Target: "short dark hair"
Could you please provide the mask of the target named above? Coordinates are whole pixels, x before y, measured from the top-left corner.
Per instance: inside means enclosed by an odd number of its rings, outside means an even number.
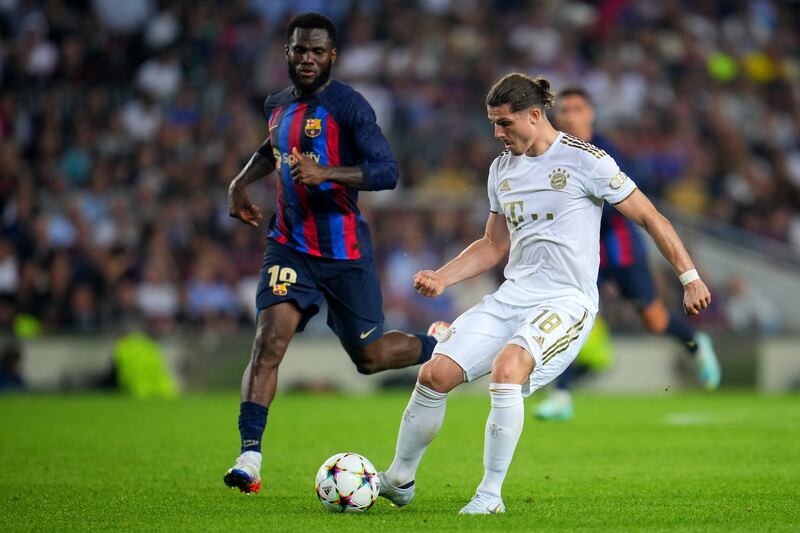
[[[332,47],[336,47],[337,43],[338,33],[336,26],[332,20],[322,14],[314,12],[306,12],[294,16],[288,23],[286,29],[286,39],[287,43],[290,41],[293,33],[296,28],[311,29],[322,29],[326,30],[332,43]]]
[[[556,98],[558,99],[571,96],[578,96],[582,98],[591,105],[593,105],[592,100],[587,90],[581,87],[577,86],[568,86],[562,90],[557,93]]]
[[[543,109],[549,108],[553,104],[554,97],[550,89],[550,82],[541,76],[534,79],[522,73],[511,73],[503,77],[493,85],[486,97],[486,106],[495,107],[510,103],[511,111],[515,112],[535,107]]]

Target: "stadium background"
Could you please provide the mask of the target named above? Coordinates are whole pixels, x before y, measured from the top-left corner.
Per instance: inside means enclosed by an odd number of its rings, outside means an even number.
[[[800,3],[793,1],[685,1],[363,0],[248,0],[222,1],[90,0],[0,0],[0,324],[4,378],[20,376],[27,391],[52,393],[107,387],[120,340],[135,338],[164,356],[183,391],[220,389],[232,392],[212,406],[192,395],[220,431],[216,444],[228,452],[235,441],[236,387],[252,341],[255,286],[266,235],[227,217],[226,186],[267,134],[261,108],[265,95],[289,85],[283,49],[285,23],[293,13],[315,9],[335,19],[341,35],[334,77],[354,85],[373,106],[401,167],[397,191],[361,194],[360,204],[371,225],[384,291],[387,326],[420,331],[433,320],[452,319],[498,285],[501,270],[466,283],[434,301],[416,296],[409,282],[412,273],[449,259],[482,232],[487,210],[485,179],[489,163],[501,149],[485,116],[483,101],[488,88],[498,76],[514,70],[549,78],[554,89],[578,83],[595,99],[598,129],[614,141],[631,166],[625,170],[676,224],[714,295],[713,307],[692,323],[714,334],[723,367],[723,386],[772,391],[800,389],[800,312]],[[668,340],[645,335],[632,308],[606,287],[600,306],[614,336],[618,373],[602,387],[606,392],[637,391],[656,395],[693,384],[679,347]],[[26,404],[23,396],[0,403],[4,428],[18,427],[17,437],[3,436],[3,471],[10,472],[1,506],[24,522],[24,505],[14,508],[27,475],[14,460],[31,450],[21,437],[56,439],[66,451],[74,434],[66,429],[36,437],[36,419],[21,418],[30,409],[54,424],[62,407],[89,428],[100,404],[56,396],[51,404]],[[359,377],[319,317],[289,351],[282,386],[360,391],[386,384],[383,376]],[[797,395],[787,396],[784,405],[761,403],[758,396],[730,397],[686,396],[676,398],[683,410],[700,410],[699,418],[676,418],[678,425],[706,424],[715,412],[740,409],[719,423],[734,425],[735,418],[766,443],[797,442]],[[606,406],[619,423],[638,420],[611,396],[577,400],[592,422],[604,416],[587,405]],[[660,291],[671,308],[680,308],[681,287],[664,263],[652,260]],[[767,408],[788,428],[760,427],[744,414],[746,404]],[[247,191],[267,214],[275,203],[275,184],[267,179]],[[125,438],[145,449],[153,439],[179,446],[152,426]],[[142,407],[151,416],[177,416],[188,404]],[[407,390],[376,402],[400,414]],[[320,409],[313,401],[281,396],[288,409]],[[798,526],[796,491],[781,517]],[[773,487],[796,486],[797,462]],[[208,479],[228,462],[217,455],[208,464]],[[303,379],[314,368],[337,379]],[[782,457],[799,457],[797,446],[784,448]],[[414,372],[398,374],[395,380],[407,385]],[[326,448],[313,451],[311,462],[323,459]],[[115,418],[111,411],[98,415],[109,424]],[[387,424],[388,440],[396,427],[394,417]],[[100,522],[107,527],[125,527],[126,522]],[[169,383],[154,395],[172,395]],[[179,523],[207,529],[209,522]],[[76,473],[75,487],[90,483]],[[139,407],[119,406],[134,417]],[[56,516],[73,516],[45,505]]]

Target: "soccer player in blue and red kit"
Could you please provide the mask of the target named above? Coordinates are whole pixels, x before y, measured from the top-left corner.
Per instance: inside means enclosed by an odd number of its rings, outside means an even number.
[[[646,257],[645,245],[637,227],[609,205],[605,205],[602,214],[600,234],[600,268],[598,278],[598,286],[610,281],[615,283],[623,297],[634,304],[646,329],[653,333],[670,335],[680,342],[695,364],[698,382],[706,389],[713,390],[719,386],[721,374],[710,337],[704,332],[695,331],[683,316],[667,310],[662,299],[658,297]],[[559,92],[556,101],[554,118],[559,129],[594,145],[607,152],[625,170],[624,159],[610,140],[593,131],[594,111],[588,92],[579,87],[570,87]],[[571,377],[576,373],[588,370],[580,367],[580,362],[575,362],[556,380],[556,389],[551,396],[537,407],[536,416],[542,419],[566,420],[572,417],[574,412],[570,395]]]
[[[327,321],[360,373],[366,374],[423,363],[429,359],[436,341],[432,336],[383,331],[382,295],[374,261],[369,228],[357,206],[358,190],[394,189],[398,178],[397,164],[369,103],[350,87],[329,77],[336,58],[337,29],[331,20],[315,12],[296,15],[287,25],[286,54],[291,86],[266,98],[264,108],[269,130],[269,136],[230,185],[228,195],[230,215],[258,228],[262,216],[259,208],[250,201],[244,187],[276,171],[278,205],[269,225],[269,236],[256,297],[258,313],[257,327],[251,358],[243,376],[239,421],[241,452],[234,466],[224,476],[225,484],[247,493],[260,491],[261,443],[269,407],[275,395],[278,367],[295,332],[302,331],[324,298],[329,306]]]

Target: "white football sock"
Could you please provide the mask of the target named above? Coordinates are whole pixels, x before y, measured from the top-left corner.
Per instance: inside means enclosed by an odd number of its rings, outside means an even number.
[[[402,418],[399,431],[395,456],[391,466],[386,470],[385,474],[389,481],[397,487],[401,486],[415,479],[416,470],[427,447],[439,432],[445,415],[447,394],[437,392],[421,384],[417,383]]]
[[[560,404],[571,404],[572,400],[571,396],[571,392],[568,390],[555,388],[552,392],[550,396],[554,401]]]
[[[520,384],[496,383],[490,383],[491,410],[486,423],[484,457],[484,476],[476,492],[500,497],[502,485],[510,464],[518,441],[521,434],[524,420],[524,407]]]

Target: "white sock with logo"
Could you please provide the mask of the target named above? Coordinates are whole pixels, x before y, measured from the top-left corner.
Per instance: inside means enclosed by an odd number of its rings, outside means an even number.
[[[385,473],[390,483],[398,487],[406,484],[415,479],[416,472],[425,450],[439,432],[445,415],[447,394],[437,392],[417,382],[401,421],[394,460]]]
[[[485,435],[484,460],[484,476],[476,492],[497,497],[501,496],[502,485],[510,464],[518,441],[521,434],[524,421],[524,407],[520,384],[496,383],[490,383],[491,410],[486,424]]]

